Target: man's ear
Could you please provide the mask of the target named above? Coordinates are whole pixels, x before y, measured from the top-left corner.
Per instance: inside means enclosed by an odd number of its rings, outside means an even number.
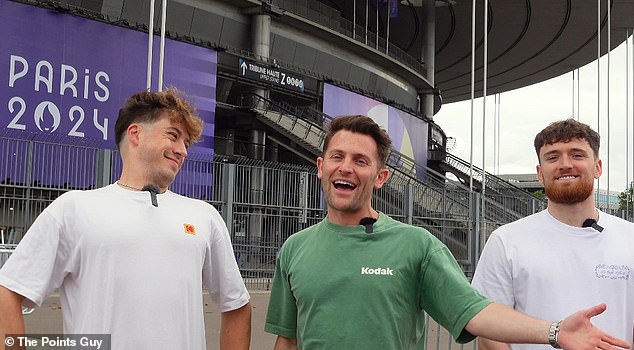
[[[140,125],[136,123],[131,123],[126,130],[126,135],[129,141],[129,143],[135,146],[138,146],[140,139],[141,126]]]
[[[378,189],[382,187],[388,179],[389,177],[389,170],[386,168],[381,168],[378,173],[374,184],[374,189]]]
[[[594,178],[597,179],[602,175],[602,161],[599,159],[598,159],[595,164],[594,173]]]
[[[541,166],[538,164],[536,167],[537,174],[539,182],[543,185],[544,183],[543,174],[541,170]]]

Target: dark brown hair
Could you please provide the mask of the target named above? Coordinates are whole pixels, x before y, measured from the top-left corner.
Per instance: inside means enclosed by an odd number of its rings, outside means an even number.
[[[537,134],[534,141],[535,150],[539,160],[539,152],[543,146],[560,142],[568,142],[574,139],[578,139],[587,141],[594,153],[595,159],[598,158],[600,142],[600,135],[586,124],[577,121],[573,119],[567,119],[560,121],[554,122]]]
[[[128,99],[120,110],[114,129],[116,146],[120,149],[120,143],[124,136],[128,127],[134,123],[152,123],[158,121],[166,113],[172,120],[182,124],[189,135],[191,143],[198,141],[202,132],[203,124],[202,119],[198,116],[196,110],[182,95],[176,88],[169,88],[161,92],[151,92],[145,91],[135,94]]]
[[[333,118],[326,126],[326,135],[323,146],[323,153],[325,153],[328,148],[329,143],[332,138],[338,131],[345,130],[352,132],[370,136],[373,138],[377,145],[378,156],[380,163],[380,167],[384,167],[391,150],[392,143],[388,133],[369,117],[361,115],[346,115]]]

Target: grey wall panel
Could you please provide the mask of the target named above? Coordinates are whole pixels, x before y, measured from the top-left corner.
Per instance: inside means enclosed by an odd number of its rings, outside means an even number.
[[[399,92],[400,96],[398,101],[402,101],[401,103],[410,108],[414,110],[418,110],[417,109],[418,104],[417,95],[413,95],[405,91],[401,90],[399,90]]]
[[[361,85],[360,87],[365,90],[370,92],[374,92],[375,90],[378,78],[378,76],[374,73],[370,72],[368,81],[366,85]]]
[[[338,59],[326,53],[319,51],[317,51],[314,64],[312,70],[316,72],[319,72],[327,76],[332,76],[334,66],[337,62]]]
[[[293,60],[290,62],[294,65],[315,72],[314,67],[317,56],[317,52],[315,49],[297,42]]]
[[[350,72],[348,76],[348,82],[353,85],[356,86],[363,86],[367,84],[368,74],[368,72],[359,67],[354,64],[350,64]]]
[[[332,78],[349,83],[349,78],[352,67],[351,63],[335,57],[334,62],[332,69]]]
[[[103,3],[101,11],[103,14],[114,18],[118,18],[122,15],[122,11],[124,2],[124,0],[104,0]]]
[[[148,25],[149,21],[149,1],[145,0],[141,1],[124,1],[123,6],[122,14],[121,18],[127,20],[131,24],[143,24]],[[155,14],[160,13],[160,2],[157,3],[159,4],[155,3]]]
[[[398,97],[398,95],[397,90],[401,90],[401,89],[397,87],[397,86],[390,82],[386,81],[384,94],[381,96],[383,96],[388,100],[396,101]]]
[[[166,30],[170,32],[175,32],[181,35],[190,35],[191,23],[194,11],[193,7],[172,1],[173,2],[168,2],[167,7]]]
[[[247,50],[251,51],[251,44],[250,39],[251,35],[250,30],[250,26],[244,24],[229,18],[224,17],[222,24],[220,42],[224,45],[235,48]]]
[[[380,96],[385,96],[387,89],[388,82],[386,80],[379,77],[377,80],[376,85],[374,91],[372,91],[375,95]]]
[[[198,9],[196,9],[193,14],[190,35],[196,39],[207,40],[214,43],[219,43],[222,29],[223,18],[219,15]]]
[[[291,40],[279,35],[271,34],[271,47],[270,56],[274,58],[278,59],[283,62],[292,63],[294,58],[297,45],[297,43]]]
[[[102,8],[102,4],[103,0],[64,0],[60,1],[60,2],[68,4],[74,6],[97,12],[100,12]]]

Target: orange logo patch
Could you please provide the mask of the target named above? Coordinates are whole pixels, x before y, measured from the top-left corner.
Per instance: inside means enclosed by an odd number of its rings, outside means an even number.
[[[191,235],[195,235],[196,233],[196,229],[194,225],[190,224],[184,224],[184,233],[191,234]]]

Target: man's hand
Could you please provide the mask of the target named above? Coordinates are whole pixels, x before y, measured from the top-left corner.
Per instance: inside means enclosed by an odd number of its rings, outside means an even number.
[[[630,344],[622,340],[609,335],[591,324],[591,318],[604,312],[608,308],[604,303],[591,308],[580,311],[568,317],[561,323],[558,338],[559,345],[564,349],[588,349],[603,349],[605,350],[619,348],[630,348]]]

